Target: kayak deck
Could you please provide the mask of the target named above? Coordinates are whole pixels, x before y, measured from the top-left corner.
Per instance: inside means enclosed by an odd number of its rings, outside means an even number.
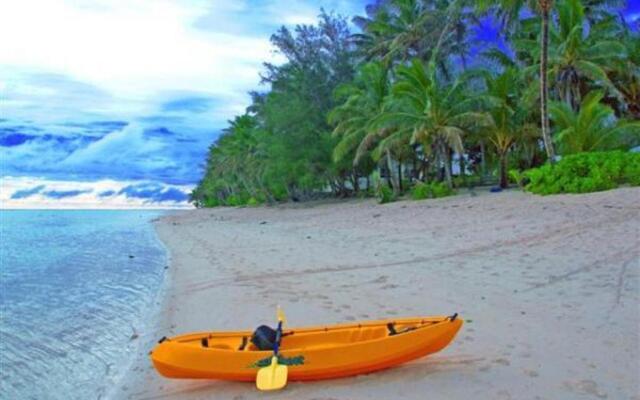
[[[312,380],[346,376],[379,370],[439,351],[450,343],[462,325],[462,319],[442,316],[381,320],[367,322],[285,329],[280,348],[279,363],[289,365],[289,380]],[[252,331],[232,332],[206,332],[183,335],[162,341],[151,353],[152,362],[161,375],[172,378],[195,378],[251,381],[255,379],[258,368],[265,366],[270,360],[273,351],[258,350],[250,341]]]

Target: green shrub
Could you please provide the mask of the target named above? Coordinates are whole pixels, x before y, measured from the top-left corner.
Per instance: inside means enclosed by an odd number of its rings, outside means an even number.
[[[381,204],[389,203],[390,202],[395,201],[395,195],[392,189],[387,186],[388,185],[382,184],[378,186],[377,191],[378,202]]]
[[[412,198],[415,200],[420,200],[430,198],[437,198],[449,196],[455,193],[452,189],[450,189],[446,183],[442,182],[433,182],[431,183],[420,183],[416,184],[412,190]]]
[[[442,182],[436,182],[431,184],[433,196],[435,198],[445,197],[453,195],[455,193],[446,183]]]
[[[212,197],[206,196],[202,202],[200,206],[209,207],[217,207],[221,205],[219,199],[215,197]]]
[[[547,164],[541,167],[526,171],[523,175],[529,182],[526,186],[526,190],[538,194],[544,195],[562,193],[584,193],[607,190],[615,188],[622,184],[628,184],[636,186],[640,185],[640,154],[617,151],[603,152],[582,153],[566,156],[554,165]]]
[[[524,188],[524,182],[525,178],[524,173],[516,169],[510,169],[508,173],[510,182],[517,184],[520,188]]]
[[[430,187],[428,184],[424,183],[417,183],[413,188],[411,192],[412,198],[415,200],[420,200],[425,199],[430,197],[431,192]]]

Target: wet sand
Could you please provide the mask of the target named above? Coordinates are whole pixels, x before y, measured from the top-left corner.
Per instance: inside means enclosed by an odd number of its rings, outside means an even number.
[[[141,333],[138,359],[114,397],[121,399],[251,399],[255,398],[350,399],[640,399],[640,188],[626,188],[602,193],[540,197],[513,190],[495,194],[463,191],[457,196],[438,200],[402,201],[381,206],[369,200],[289,205],[274,207],[205,209],[170,214],[156,223],[157,232],[171,253],[168,282],[158,325]],[[467,322],[453,343],[440,353],[383,372],[337,380],[308,383],[290,383],[283,393],[260,394],[252,384],[215,381],[182,381],[162,379],[154,371],[146,354],[156,339],[190,331],[251,329],[263,323],[273,324],[276,304],[284,306],[290,326],[297,326],[399,316],[460,314]]]

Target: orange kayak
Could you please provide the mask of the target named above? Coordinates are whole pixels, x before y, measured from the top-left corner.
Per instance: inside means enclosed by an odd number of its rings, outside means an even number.
[[[277,363],[288,366],[289,380],[314,380],[350,376],[388,368],[441,350],[450,343],[463,324],[457,314],[452,316],[405,318],[311,327],[284,329]],[[252,332],[248,331],[232,332],[208,332],[188,334],[161,340],[151,353],[152,364],[160,374],[169,378],[191,378],[254,381],[259,368],[269,365],[274,352],[258,350],[250,341]]]

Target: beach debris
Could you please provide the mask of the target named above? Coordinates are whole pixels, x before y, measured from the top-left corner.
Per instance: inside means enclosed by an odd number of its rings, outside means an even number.
[[[267,224],[267,221],[262,221],[258,224],[263,225]]]
[[[311,239],[311,236],[308,236],[305,238],[310,239]]]
[[[128,257],[131,259],[135,258],[135,256],[130,254]]]
[[[373,214],[373,218],[377,218],[381,216],[381,214],[379,213],[375,214]]]

